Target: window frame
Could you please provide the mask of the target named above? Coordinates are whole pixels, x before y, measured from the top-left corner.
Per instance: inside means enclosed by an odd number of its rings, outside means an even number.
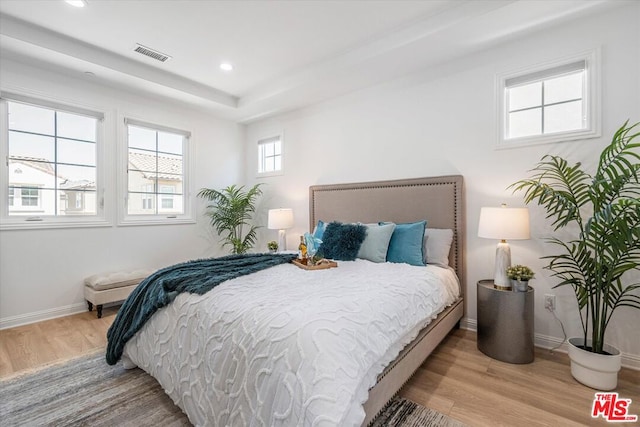
[[[39,229],[64,228],[103,227],[111,226],[112,222],[108,220],[109,214],[108,203],[105,203],[105,184],[107,180],[105,144],[105,131],[106,125],[110,120],[110,116],[106,109],[94,106],[85,105],[71,101],[52,98],[39,93],[30,93],[22,90],[0,89],[0,157],[5,159],[0,166],[0,220],[0,230]],[[9,145],[8,102],[21,103],[71,114],[88,116],[96,119],[96,213],[92,215],[42,215],[39,211],[31,215],[9,215],[9,172],[8,168],[9,152]],[[22,197],[22,191],[14,191],[14,207],[16,198]]]
[[[513,148],[593,138],[601,136],[601,106],[600,48],[524,68],[496,75],[496,90],[497,138],[496,149]],[[549,80],[567,74],[560,71],[562,68],[584,60],[585,65],[583,101],[585,128],[581,129],[536,135],[511,138],[507,138],[508,126],[508,81],[520,80],[520,84]],[[550,73],[557,69],[557,74]]]
[[[262,177],[279,176],[284,175],[285,165],[285,157],[284,153],[285,149],[284,144],[284,131],[279,133],[273,134],[264,137],[258,138],[255,146],[257,155],[256,157],[257,161],[257,166],[256,177]],[[280,143],[280,153],[279,155],[281,168],[278,170],[262,172],[260,171],[261,165],[264,161],[262,154],[263,146],[278,139]],[[276,157],[275,155],[271,157]]]
[[[193,134],[185,130],[186,126],[162,125],[157,124],[152,121],[143,119],[127,114],[121,114],[118,119],[119,130],[118,159],[118,226],[189,224],[196,223],[195,215],[192,160],[194,156]],[[129,154],[128,129],[129,125],[147,128],[158,131],[183,135],[182,171],[183,179],[183,194],[182,194],[184,210],[183,214],[170,214],[159,212],[155,214],[128,214],[128,169]],[[161,208],[158,204],[161,200],[161,195],[157,190],[155,195],[151,195],[151,206]]]

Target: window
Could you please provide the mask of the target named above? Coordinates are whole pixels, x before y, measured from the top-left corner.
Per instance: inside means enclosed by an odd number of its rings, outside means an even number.
[[[37,187],[9,187],[8,195],[8,206],[14,208],[9,210],[9,212],[29,212],[33,213],[35,208],[40,207],[40,194]]]
[[[142,198],[142,209],[146,211],[153,210],[154,206],[153,199],[154,201],[153,192],[154,187],[153,184],[146,184],[142,186],[143,195]]]
[[[2,153],[8,161],[1,168],[1,192],[6,195],[7,205],[2,207],[3,228],[41,228],[65,226],[107,225],[104,219],[101,197],[102,173],[99,169],[100,142],[103,114],[71,106],[65,106],[49,101],[29,98],[24,96],[3,93],[0,106],[2,113]]]
[[[160,186],[161,200],[161,206],[163,210],[172,210],[174,206],[173,194],[176,189],[172,186],[162,185],[164,186]],[[171,195],[166,195],[170,193]]]
[[[499,98],[502,98],[502,122],[500,132],[502,144],[513,146],[534,143],[556,142],[598,136],[595,110],[596,88],[596,66],[595,53],[550,65],[523,73],[501,77]]]
[[[189,132],[151,124],[126,118],[126,162],[127,166],[126,183],[126,207],[121,223],[125,225],[129,223],[173,223],[182,220],[193,222],[190,216],[192,211],[187,203],[189,191],[186,191],[188,178],[187,167]]]
[[[83,209],[84,203],[84,194],[80,193],[77,193],[76,195],[75,204],[75,208],[76,210],[80,210]]]
[[[258,140],[258,174],[263,175],[276,175],[282,173],[283,165],[282,136],[276,136]]]
[[[26,207],[36,207],[40,205],[39,200],[40,200],[39,191],[37,188],[21,188],[21,206]]]

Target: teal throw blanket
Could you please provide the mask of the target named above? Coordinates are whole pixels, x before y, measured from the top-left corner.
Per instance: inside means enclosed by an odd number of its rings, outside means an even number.
[[[231,279],[256,272],[270,267],[289,262],[295,258],[295,254],[243,254],[185,262],[159,270],[142,281],[127,298],[121,307],[114,322],[109,329],[107,335],[108,342],[106,354],[107,363],[113,365],[120,359],[125,345],[156,311],[172,302],[179,293],[188,292],[202,295],[221,283]]]

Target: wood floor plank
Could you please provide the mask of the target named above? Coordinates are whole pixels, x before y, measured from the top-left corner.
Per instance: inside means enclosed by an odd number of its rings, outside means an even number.
[[[46,337],[41,334],[37,327],[31,327],[24,326],[13,329],[4,330],[0,338],[5,343],[7,352],[11,360],[11,364],[15,370],[25,370],[35,366],[47,364],[56,359],[56,355],[51,349]]]
[[[474,333],[467,331],[457,331],[452,334],[458,339],[447,338],[423,364],[401,392],[403,396],[447,414],[472,426],[519,425],[544,426],[607,425],[603,419],[592,420],[590,412],[595,391],[578,383],[571,377],[568,357],[562,353],[547,354],[548,350],[536,349],[536,360],[530,364],[509,364],[489,358],[477,350]],[[621,372],[618,390],[621,396],[631,399],[640,408],[640,383],[636,381],[639,372],[625,369]],[[445,406],[440,404],[437,409],[429,403],[437,396],[440,401],[454,401],[448,414]],[[471,361],[475,359],[481,361],[475,365]]]
[[[6,342],[2,339],[2,335],[0,335],[0,379],[8,376],[17,371],[11,362],[11,358],[7,349]]]
[[[590,411],[595,391],[578,383],[571,377],[568,358],[566,354],[537,349],[534,363],[521,365],[504,363],[490,358],[477,349],[476,334],[470,331],[454,330],[434,351],[402,389],[400,395],[474,427],[517,426],[598,426],[609,425],[604,419],[591,419]],[[95,311],[0,331],[0,379],[11,377],[19,373],[98,351],[105,351],[107,331],[117,312],[116,308],[105,308],[101,319],[97,319]],[[618,392],[621,397],[632,399],[632,413],[640,416],[640,372],[623,368],[620,373]]]

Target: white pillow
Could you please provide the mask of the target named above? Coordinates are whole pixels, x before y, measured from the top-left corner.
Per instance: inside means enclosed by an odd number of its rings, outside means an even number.
[[[367,234],[357,254],[357,258],[365,259],[377,263],[384,263],[386,260],[387,252],[390,240],[396,225],[392,223],[382,225],[374,224],[364,224],[367,228]]]
[[[433,264],[445,267],[449,266],[449,254],[453,238],[453,230],[449,229],[445,229],[425,228],[424,245],[425,263],[429,264]]]

